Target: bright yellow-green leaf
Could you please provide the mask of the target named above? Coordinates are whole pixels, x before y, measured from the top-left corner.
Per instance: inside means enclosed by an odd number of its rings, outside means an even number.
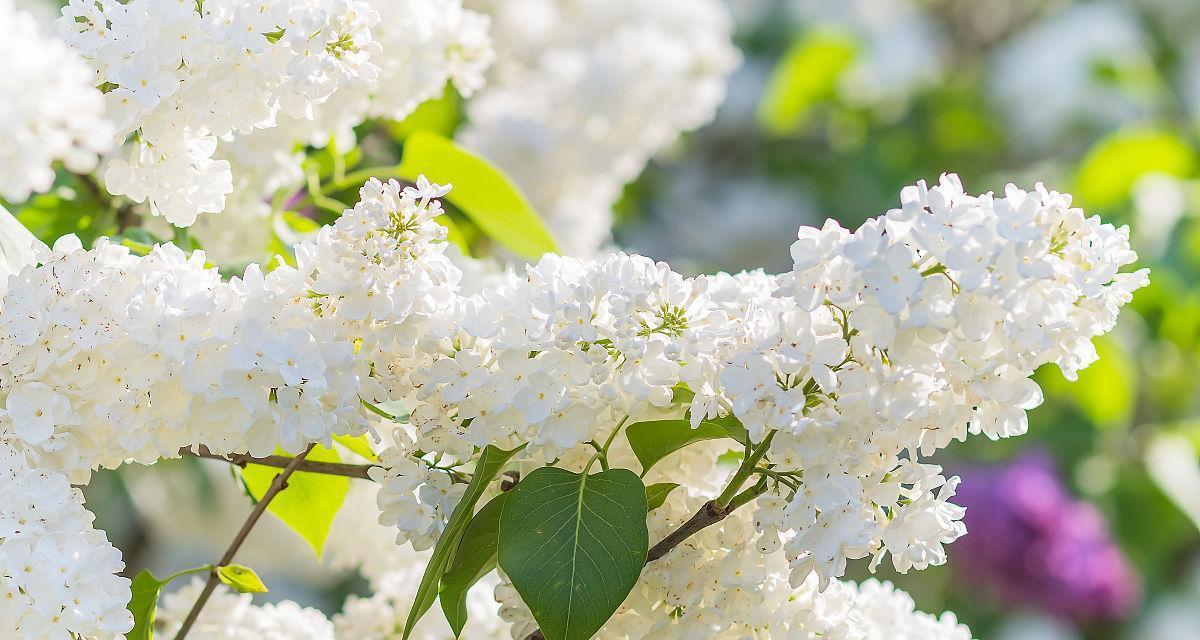
[[[520,256],[534,259],[548,252],[557,252],[556,242],[535,211],[512,180],[496,167],[443,137],[428,131],[416,131],[406,140],[403,158],[397,173],[407,180],[414,181],[422,174],[434,183],[454,185],[445,199],[456,207],[489,237]]]
[[[324,545],[334,518],[344,502],[349,489],[349,478],[316,473],[297,471],[289,478],[287,488],[275,496],[267,510],[284,522],[310,545],[318,557],[322,556]],[[250,464],[243,471],[243,479],[251,495],[258,501],[263,497],[274,479],[282,470],[278,468]],[[322,462],[341,462],[341,457],[335,450],[317,446],[307,456],[308,460]]]
[[[161,581],[148,571],[143,569],[135,577],[131,585],[132,597],[127,608],[134,615],[134,626],[126,635],[126,640],[152,640],[157,603],[160,592],[166,581]]]
[[[370,443],[368,436],[364,434],[360,436],[339,435],[333,437],[333,440],[350,451],[366,459],[373,461],[378,460],[378,456],[374,451]]]
[[[1106,207],[1120,204],[1128,198],[1136,181],[1147,173],[1161,173],[1178,177],[1192,176],[1196,169],[1197,159],[1192,147],[1174,133],[1150,128],[1137,128],[1115,132],[1102,139],[1090,149],[1082,161],[1073,191],[1080,204],[1086,207]]]
[[[451,139],[462,119],[461,105],[462,100],[459,94],[449,84],[440,98],[429,100],[419,105],[411,114],[401,121],[388,123],[388,130],[396,140],[403,140],[417,131],[428,131]]]
[[[234,564],[217,568],[216,572],[220,580],[240,593],[266,593],[268,589],[256,573],[248,567],[241,565]]]
[[[1094,340],[1100,359],[1080,372],[1077,382],[1067,382],[1055,368],[1049,367],[1044,379],[1047,392],[1064,395],[1071,398],[1085,416],[1100,427],[1113,427],[1127,423],[1132,417],[1138,381],[1138,371],[1136,363],[1128,353],[1112,340],[1101,337]]]
[[[833,96],[844,72],[857,57],[857,44],[846,35],[834,31],[819,30],[807,33],[799,37],[770,74],[758,111],[758,118],[762,127],[772,134],[781,135],[789,133],[801,125],[814,105]]]

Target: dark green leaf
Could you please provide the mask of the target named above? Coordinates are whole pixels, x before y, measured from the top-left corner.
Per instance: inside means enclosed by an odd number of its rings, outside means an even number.
[[[525,448],[525,444],[508,451],[489,445],[481,453],[471,480],[438,540],[422,578],[406,623],[403,638],[407,640],[416,624],[437,598],[439,585],[452,556],[458,548],[466,529],[474,514],[475,506],[487,487],[513,455]]]
[[[549,252],[557,252],[555,241],[538,215],[512,180],[500,170],[481,158],[459,147],[449,140],[429,131],[420,130],[412,133],[405,142],[403,157],[398,169],[398,174],[413,182],[420,174],[437,183],[454,185],[445,198],[456,207],[488,236],[522,257],[535,258]]]
[[[266,593],[268,589],[256,573],[248,567],[241,565],[233,564],[220,567],[215,570],[220,580],[240,593]]]
[[[350,478],[308,472],[295,472],[288,480],[287,488],[274,497],[267,509],[304,539],[320,558],[334,518],[344,502],[349,489]],[[274,479],[283,470],[279,468],[250,464],[243,471],[243,480],[252,497],[257,500],[262,499]],[[335,450],[316,446],[307,456],[308,460],[322,462],[341,462],[341,457]]]
[[[666,456],[687,446],[698,442],[724,438],[730,438],[744,445],[748,444],[748,435],[745,429],[735,417],[729,416],[701,422],[699,426],[693,429],[689,420],[664,420],[641,422],[629,426],[626,430],[626,436],[643,469],[643,475],[655,464]]]
[[[646,487],[647,505],[648,511],[652,511],[657,508],[663,505],[671,492],[680,486],[678,483],[657,483]]]
[[[491,500],[472,518],[463,535],[462,540],[446,572],[442,577],[439,596],[441,607],[456,637],[460,636],[467,619],[466,599],[469,589],[480,579],[495,568],[498,530],[500,515],[508,494],[502,493]]]
[[[510,493],[500,518],[498,561],[533,614],[547,640],[587,640],[601,628],[633,588],[646,561],[648,545],[646,489],[637,475],[626,469],[613,469],[586,476],[555,467],[542,467],[527,475]]]

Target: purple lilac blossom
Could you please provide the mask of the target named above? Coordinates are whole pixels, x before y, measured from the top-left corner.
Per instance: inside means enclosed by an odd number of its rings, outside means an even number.
[[[1115,545],[1105,519],[1094,506],[1070,495],[1050,457],[1041,453],[1026,454],[1006,465],[972,467],[960,471],[962,481],[954,501],[966,508],[965,522],[968,534],[952,545],[953,565],[971,585],[978,585],[993,593],[1005,606],[1034,608],[1074,622],[1112,621],[1126,617],[1136,610],[1141,600],[1140,580],[1121,550]]]

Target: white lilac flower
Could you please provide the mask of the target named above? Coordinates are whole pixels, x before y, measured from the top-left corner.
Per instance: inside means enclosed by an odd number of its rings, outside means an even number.
[[[124,569],[120,554],[108,541],[104,533],[92,527],[93,515],[83,507],[81,491],[72,487],[64,475],[48,470],[28,467],[20,454],[7,445],[0,444],[0,636],[7,638],[65,638],[69,636],[107,640],[132,629],[133,619],[126,606],[131,594],[129,580],[116,575]]]
[[[645,258],[617,253],[591,262],[549,255],[449,307],[446,330],[424,337],[419,352],[402,353],[378,379],[411,408],[411,442],[384,455],[390,470],[379,470],[381,521],[399,526],[401,540],[431,546],[453,505],[423,496],[431,477],[430,453],[461,464],[486,443],[508,448],[529,442],[522,456],[531,461],[568,460],[605,436],[625,415],[636,420],[672,409],[672,389],[681,382],[697,394],[690,404],[692,421],[733,413],[757,442],[777,431],[768,456],[782,470],[804,470],[795,492],[764,496],[758,523],[766,547],[783,544],[797,585],[815,571],[822,585],[844,573],[848,559],[889,555],[900,571],[945,562],[943,546],[962,535],[961,510],[948,501],[957,481],[916,460],[970,433],[995,438],[1022,434],[1028,426],[1025,411],[1041,403],[1041,391],[1029,377],[1041,364],[1056,363],[1069,378],[1097,357],[1090,338],[1112,329],[1118,310],[1146,280],[1146,272],[1118,273],[1135,260],[1126,229],[1116,229],[1071,207],[1069,196],[1039,188],[1031,193],[1010,186],[1003,195],[968,196],[953,175],[931,189],[922,182],[901,192],[901,206],[851,232],[831,222],[821,229],[803,228],[792,248],[795,270],[780,277],[758,274],[683,277]]]
[[[72,0],[63,10],[58,26],[60,35],[90,63],[96,83],[104,89],[108,109],[120,135],[131,135],[126,156],[111,162],[104,173],[108,190],[148,204],[151,212],[178,226],[191,226],[199,214],[220,212],[234,184],[229,162],[214,158],[218,139],[276,126],[277,117],[312,119],[314,108],[329,99],[338,88],[375,80],[380,70],[369,59],[379,49],[370,32],[380,17],[361,0],[270,0],[249,4],[225,0],[191,3],[168,0],[135,0],[125,3],[91,0]]]
[[[280,113],[274,127],[222,140],[214,156],[231,164],[234,181],[224,209],[230,215],[214,220],[201,218],[193,233],[218,261],[244,261],[264,257],[271,241],[270,199],[281,189],[298,190],[304,183],[301,148],[308,145],[323,149],[332,143],[340,153],[348,152],[357,143],[354,128],[369,118],[403,120],[423,102],[440,96],[449,81],[465,97],[482,87],[484,73],[494,56],[488,36],[488,17],[463,9],[461,0],[366,0],[366,5],[381,16],[370,32],[379,49],[370,59],[380,68],[377,78],[340,87],[327,101],[313,106],[309,118]]]
[[[187,637],[202,640],[335,640],[333,624],[317,609],[302,607],[291,601],[283,601],[275,604],[253,605],[251,594],[237,594],[221,584],[213,593]],[[204,585],[203,579],[195,578],[182,588],[164,596],[156,614],[156,623],[162,626],[165,637],[173,637],[197,600]]]
[[[467,105],[469,123],[460,135],[461,141],[506,171],[530,198],[567,254],[590,258],[611,238],[612,208],[624,185],[640,174],[650,158],[674,142],[680,134],[697,128],[712,120],[725,94],[726,81],[740,59],[731,41],[733,25],[725,7],[713,0],[662,0],[650,3],[628,0],[468,0],[467,7],[491,16],[496,59],[485,86]]]
[[[450,301],[457,272],[442,254],[446,229],[431,219],[442,212],[439,203],[403,191],[400,184],[371,181],[363,188],[361,203],[297,248],[298,267],[280,266],[267,275],[255,264],[240,277],[225,282],[199,251],[189,256],[173,245],[157,246],[144,258],[102,239],[86,252],[72,236],[61,240],[9,280],[10,287],[0,306],[0,436],[37,463],[82,478],[94,467],[114,467],[129,459],[148,464],[190,445],[204,445],[217,452],[247,451],[262,456],[282,447],[293,452],[314,441],[328,442],[334,433],[363,433],[369,425],[359,397],[380,401],[382,392],[371,381],[369,360],[384,345],[390,352],[422,333],[413,326]]]
[[[104,118],[104,101],[93,80],[93,74],[74,51],[60,40],[44,30],[32,15],[16,8],[11,0],[0,0],[0,75],[5,79],[0,88],[0,185],[0,198],[15,202],[25,200],[31,193],[49,191],[55,176],[53,163],[61,162],[71,171],[86,173],[95,169],[99,156],[113,145],[113,128]]]
[[[1069,379],[1097,358],[1090,339],[1112,329],[1120,309],[1147,280],[1146,271],[1120,272],[1136,260],[1125,228],[1117,229],[1070,206],[1070,197],[1043,188],[970,196],[953,175],[933,187],[920,183],[902,190],[899,206],[852,232],[832,222],[798,232],[791,273],[686,277],[646,258],[619,253],[589,261],[551,255],[463,292],[460,272],[446,255],[446,230],[436,221],[444,188],[420,180],[415,188],[370,180],[357,206],[295,248],[297,263],[224,281],[198,251],[189,256],[167,244],[140,258],[101,239],[89,252],[67,237],[10,280],[0,316],[0,438],[37,465],[83,477],[92,468],[175,455],[181,446],[204,445],[217,452],[266,453],[372,429],[366,404],[401,400],[411,413],[373,470],[380,521],[418,549],[433,545],[463,492],[457,474],[470,473],[479,448],[528,446],[513,460],[523,472],[555,459],[562,468],[579,469],[620,422],[652,419],[737,417],[756,443],[772,437],[767,455],[777,475],[804,470],[743,509],[758,552],[728,561],[760,573],[763,554],[780,559],[772,568],[795,587],[828,591],[851,559],[873,556],[902,572],[944,562],[944,546],[962,535],[962,510],[950,502],[957,481],[919,459],[971,433],[996,438],[1021,434],[1042,394],[1030,374],[1041,365],[1055,363]],[[720,452],[698,447],[681,455],[678,470],[717,486],[728,473],[714,461]],[[633,454],[618,446],[608,454],[611,464],[633,468]],[[677,402],[681,382],[695,395]]]

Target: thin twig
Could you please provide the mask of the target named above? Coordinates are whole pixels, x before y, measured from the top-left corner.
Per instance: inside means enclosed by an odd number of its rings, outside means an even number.
[[[262,457],[255,457],[244,454],[221,455],[213,453],[205,447],[201,445],[194,451],[188,448],[181,449],[180,454],[196,457],[223,461],[244,468],[250,464],[282,468],[288,467],[296,458],[286,456],[274,455]],[[296,471],[315,473],[353,478],[370,480],[369,471],[374,465],[368,465],[301,460],[296,467]]]
[[[310,444],[306,450],[291,460],[275,478],[266,492],[256,505],[227,549],[219,562],[214,567],[202,592],[176,635],[174,640],[183,640],[194,624],[207,601],[211,596],[219,581],[217,568],[229,565],[251,531],[276,495],[287,488],[287,480],[301,465],[308,454],[316,446]]]

